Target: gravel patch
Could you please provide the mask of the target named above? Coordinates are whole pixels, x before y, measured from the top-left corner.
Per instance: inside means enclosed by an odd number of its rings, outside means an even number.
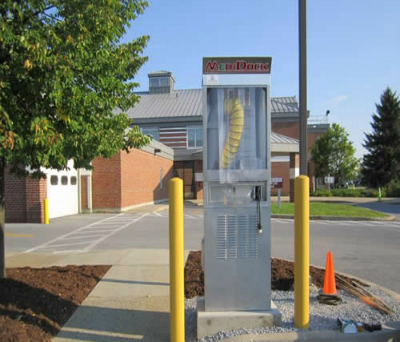
[[[391,308],[394,314],[389,316],[382,313],[365,304],[356,298],[341,290],[339,292],[342,298],[342,303],[337,306],[332,306],[320,304],[315,297],[318,295],[318,291],[313,288],[310,292],[310,331],[325,330],[338,330],[337,323],[337,318],[372,324],[400,321],[400,300],[399,300],[375,287],[372,287],[367,289],[372,293],[376,295]],[[271,296],[272,299],[282,314],[282,327],[278,327],[255,329],[248,329],[244,328],[236,330],[219,332],[218,334],[199,340],[196,337],[196,313],[197,297],[191,299],[187,299],[185,303],[186,333],[186,342],[210,342],[222,340],[226,338],[246,334],[281,333],[286,332],[299,331],[294,325],[294,291],[272,291]]]

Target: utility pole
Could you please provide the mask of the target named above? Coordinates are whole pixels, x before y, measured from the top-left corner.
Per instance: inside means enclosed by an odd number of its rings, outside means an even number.
[[[307,175],[307,63],[306,18],[306,0],[299,0],[299,91],[300,127],[300,175]]]

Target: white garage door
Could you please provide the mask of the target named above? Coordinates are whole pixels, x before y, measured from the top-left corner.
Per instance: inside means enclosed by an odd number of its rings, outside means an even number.
[[[49,218],[53,218],[76,214],[78,213],[78,181],[77,170],[72,167],[69,162],[70,171],[47,170],[47,197],[49,201]]]

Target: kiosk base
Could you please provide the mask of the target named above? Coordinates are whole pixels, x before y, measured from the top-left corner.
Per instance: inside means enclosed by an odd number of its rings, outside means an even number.
[[[274,303],[271,301],[271,311],[241,311],[219,312],[206,312],[204,298],[198,298],[197,307],[197,338],[201,339],[207,336],[213,335],[221,331],[226,331],[243,328],[250,328],[248,329],[267,327],[278,326],[282,326],[281,314]]]

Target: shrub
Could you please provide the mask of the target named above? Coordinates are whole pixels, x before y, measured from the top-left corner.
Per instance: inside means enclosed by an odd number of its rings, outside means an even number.
[[[331,192],[328,190],[316,190],[315,192],[311,192],[311,194],[309,195],[316,197],[331,197],[333,196],[332,192]]]
[[[400,197],[400,181],[391,181],[385,188],[386,195],[389,197]]]
[[[373,198],[373,197],[377,198],[378,196],[378,190],[376,189],[333,189],[329,192],[328,190],[322,189],[323,190],[318,190],[314,192],[311,192],[311,196],[320,197],[333,197],[331,196],[338,197],[368,197]],[[381,189],[381,196],[385,198],[387,191],[385,189]],[[399,192],[399,197],[400,195],[400,190]]]

